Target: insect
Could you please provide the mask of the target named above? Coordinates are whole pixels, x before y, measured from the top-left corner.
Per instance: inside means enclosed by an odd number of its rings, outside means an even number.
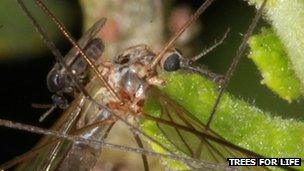
[[[207,0],[184,26],[164,47],[160,52],[156,54],[145,45],[134,46],[127,49],[117,56],[111,61],[103,60],[100,66],[96,66],[87,56],[85,51],[72,39],[62,25],[48,10],[41,1],[37,0],[38,5],[42,7],[52,18],[58,25],[72,43],[79,54],[88,64],[95,73],[97,75],[91,79],[96,81],[90,81],[85,88],[79,83],[79,79],[73,73],[71,69],[72,65],[67,65],[60,54],[54,48],[43,31],[37,27],[40,32],[58,59],[69,75],[71,82],[78,88],[81,93],[75,100],[71,107],[66,112],[65,118],[70,116],[68,124],[60,125],[57,132],[48,131],[33,127],[15,124],[2,120],[0,124],[21,129],[34,130],[37,132],[56,136],[56,138],[47,138],[38,145],[40,150],[44,146],[53,145],[48,153],[40,154],[37,158],[22,166],[21,169],[52,170],[52,169],[67,170],[87,170],[92,168],[95,164],[101,148],[111,145],[112,144],[102,142],[118,119],[123,122],[131,128],[140,148],[144,148],[138,135],[146,138],[164,148],[172,159],[176,159],[182,161],[191,169],[213,168],[220,167],[228,169],[230,168],[220,164],[226,162],[226,157],[232,156],[243,157],[263,157],[255,153],[232,144],[227,141],[210,129],[210,125],[218,104],[228,82],[234,70],[240,55],[244,49],[245,43],[252,31],[261,15],[265,1],[253,21],[238,51],[232,66],[228,71],[220,89],[220,93],[212,111],[210,119],[206,125],[202,123],[180,106],[160,92],[154,85],[162,84],[163,82],[158,77],[158,69],[161,68],[167,71],[172,71],[185,68],[196,71],[190,66],[179,52],[172,47],[176,40],[183,32],[212,2],[212,0]],[[143,116],[147,119],[157,121],[158,127],[173,145],[180,149],[187,157],[181,157],[173,152],[169,148],[150,137],[129,122],[126,113],[132,116]],[[162,106],[163,114],[159,119],[145,113],[141,110],[148,91],[153,94],[160,104],[167,104]],[[141,150],[145,170],[149,170],[147,159],[147,155],[152,155]],[[38,149],[22,157],[18,158],[18,162],[25,159],[29,159]],[[94,96],[90,95],[88,90],[92,89],[97,86],[99,87],[98,93]],[[197,142],[192,145],[183,138],[184,134]],[[60,148],[64,146],[70,146],[68,151],[62,152]],[[219,164],[208,165],[204,160],[214,162]],[[24,10],[27,11],[22,1],[18,1]],[[83,110],[86,105],[91,106],[87,112]],[[62,138],[74,142],[61,141],[57,138]],[[4,168],[12,165],[9,162]],[[201,147],[206,147],[205,152]],[[35,20],[31,19],[35,25]],[[99,85],[102,81],[103,86]],[[27,12],[30,19],[30,13]],[[267,168],[258,168],[263,169],[267,170]]]
[[[49,72],[47,76],[47,86],[50,92],[56,93],[52,96],[52,100],[54,104],[46,113],[42,115],[39,121],[42,121],[46,117],[57,107],[65,110],[68,106],[68,101],[64,95],[73,95],[73,90],[75,89],[69,76],[65,68],[62,67],[58,61]],[[103,41],[99,38],[93,38],[98,33],[100,28],[103,23],[99,22],[87,31],[84,35],[78,42],[81,48],[83,48],[88,57],[97,62],[96,59],[101,56],[104,49]],[[72,71],[80,81],[81,83],[85,83],[86,76],[85,72],[88,66],[83,59],[79,57],[78,51],[73,47],[64,58],[65,63],[70,67]],[[38,107],[40,105],[35,105]]]

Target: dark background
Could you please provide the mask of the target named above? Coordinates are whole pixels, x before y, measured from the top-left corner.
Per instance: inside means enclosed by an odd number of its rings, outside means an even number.
[[[6,5],[6,18],[5,23],[0,23],[3,26],[0,30],[5,32],[10,35],[5,35],[5,33],[0,33],[0,35],[4,35],[7,42],[15,41],[19,49],[12,47],[3,47],[1,54],[6,53],[5,56],[1,56],[0,67],[0,80],[1,85],[0,92],[0,117],[2,118],[34,125],[42,127],[49,128],[59,115],[60,111],[54,112],[44,123],[39,123],[38,118],[47,110],[41,109],[36,109],[31,107],[31,103],[52,104],[51,99],[52,93],[49,92],[46,86],[46,76],[48,72],[52,67],[55,61],[53,56],[40,39],[39,35],[35,31],[29,21],[24,15],[21,10],[17,5],[16,1],[6,0],[0,2],[0,8],[5,8],[1,5]],[[0,132],[1,139],[0,144],[0,163],[4,162],[31,149],[31,148],[40,138],[40,136],[25,132],[23,132],[1,127]],[[73,0],[61,2],[57,1],[51,2],[52,10],[60,12],[59,18],[63,18],[68,28],[77,39],[80,36],[82,27],[82,18],[80,5],[78,4],[77,0]],[[67,53],[70,47],[67,41],[65,41],[55,27],[50,25],[48,19],[40,11],[38,7],[30,3],[29,6],[39,19],[46,30],[51,33],[53,39],[63,54]],[[22,44],[28,44],[29,39],[34,39],[31,47],[23,47]],[[10,20],[17,20],[15,23]],[[29,51],[24,48],[31,48]],[[63,11],[68,8],[68,12]],[[43,50],[37,49],[37,46]]]
[[[15,1],[7,0],[0,1],[0,12],[4,13],[0,19],[0,24],[4,26],[0,30],[0,118],[26,123],[48,128],[56,119],[60,112],[56,112],[49,117],[45,122],[39,124],[38,119],[45,110],[35,109],[31,107],[31,103],[39,103],[46,104],[51,103],[50,98],[52,94],[47,90],[46,83],[46,75],[54,63],[54,58],[39,40],[39,36],[34,32],[32,27],[22,14]],[[241,33],[245,31],[255,11],[253,7],[249,7],[245,2],[237,0],[222,1],[221,0],[214,3],[201,18],[203,31],[194,44],[197,53],[222,35],[229,26],[232,30],[224,44],[209,54],[203,59],[200,62],[206,65],[212,70],[217,73],[224,74],[228,67],[242,38]],[[279,98],[264,86],[260,84],[261,77],[258,71],[252,62],[245,56],[244,56],[232,81],[229,87],[229,91],[236,96],[241,98],[261,108],[265,111],[269,111],[285,118],[297,118],[302,120],[301,114],[304,107],[301,101],[289,104]],[[40,137],[29,133],[14,130],[7,128],[0,128],[0,134],[1,138],[0,147],[0,163],[7,161],[15,156],[27,151],[37,142]],[[61,16],[76,38],[80,37],[82,21],[81,9],[76,0],[63,2],[53,1],[58,6],[50,4]],[[48,26],[49,22],[47,18],[40,17],[42,24],[46,25],[47,30],[51,32],[56,43],[64,53],[70,48],[69,44],[63,40],[61,35],[55,31],[57,29]],[[174,1],[175,6],[186,4],[195,9],[202,3],[196,0],[188,1]],[[41,16],[38,8],[33,5],[31,7],[38,16]],[[261,22],[259,27],[268,25],[264,22]],[[10,42],[11,46],[4,46]]]

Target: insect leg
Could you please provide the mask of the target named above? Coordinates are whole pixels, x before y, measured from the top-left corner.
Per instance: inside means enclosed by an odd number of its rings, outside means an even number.
[[[216,111],[220,102],[222,96],[236,68],[241,58],[241,56],[245,50],[247,41],[255,28],[258,22],[262,15],[262,13],[266,4],[267,0],[264,0],[262,4],[256,13],[244,36],[240,45],[238,48],[238,49],[235,56],[234,56],[233,60],[226,73],[221,87],[218,95],[215,102],[209,117],[207,124],[207,129],[209,129],[213,118]]]
[[[150,151],[141,148],[137,148],[124,146],[108,143],[101,141],[92,139],[88,139],[77,136],[72,135],[68,135],[64,133],[59,133],[61,132],[40,128],[38,127],[11,121],[3,119],[0,119],[0,126],[21,130],[34,133],[36,134],[40,134],[52,136],[59,138],[65,139],[71,141],[75,143],[81,143],[89,145],[93,147],[100,147],[112,149],[119,150],[127,152],[133,152],[141,154],[145,154],[150,156],[159,157],[163,157],[172,159],[187,163],[190,163],[198,165],[204,168],[217,168],[221,169],[225,168],[229,168],[228,166],[224,165],[217,164],[210,162],[203,161],[187,157],[180,156],[168,154],[163,154]]]
[[[40,26],[37,21],[33,16],[25,5],[22,0],[17,0],[18,4],[24,12],[31,22],[35,28],[40,34],[41,35],[43,40],[48,47],[51,51],[55,57],[58,62],[66,69],[69,75],[76,86],[85,96],[87,96],[89,95],[85,89],[80,83],[77,78],[73,73],[70,67],[65,63],[64,58],[46,33]]]
[[[179,124],[170,122],[166,120],[160,119],[162,118],[157,118],[147,114],[144,117],[150,120],[155,120],[153,121],[173,126],[177,128],[194,134],[201,138],[207,139],[218,143],[223,145],[229,147],[247,154],[251,156],[260,157],[258,158],[262,158],[265,157],[258,154],[242,148],[231,143],[227,141],[222,140],[222,138],[217,138],[221,136],[217,135],[217,137],[214,137],[204,130],[203,131],[203,132]]]
[[[165,150],[168,154],[165,155],[168,155],[178,157],[179,157],[178,155],[173,152],[165,145],[161,143],[144,132],[142,131],[137,127],[128,122],[127,120],[116,113],[114,112],[105,105],[101,104],[97,102],[93,99],[89,99],[95,104],[101,108],[102,108],[112,113],[114,117],[118,119],[128,126],[128,127],[132,129],[132,131],[136,134],[140,134],[145,137],[150,141],[156,144]],[[189,167],[193,168],[193,166],[192,165],[196,162],[185,162]]]
[[[138,134],[137,134],[132,131],[132,132],[137,144],[138,144],[138,147],[144,149],[143,143],[142,142]],[[144,154],[141,155],[145,171],[149,171],[149,166],[147,158],[148,157]]]
[[[60,153],[62,148],[61,148],[64,143],[63,141],[58,141],[50,148],[51,149],[45,152],[45,153],[49,154],[43,158],[45,158],[43,164],[42,163],[39,167],[39,170],[46,170],[52,167],[53,167],[53,163],[55,163],[57,158],[60,158]],[[75,123],[78,117],[79,116],[83,106],[85,103],[85,98],[81,98],[81,99],[78,105],[75,110],[73,110],[69,117],[71,119],[68,119],[66,124],[65,124],[57,130],[60,131],[64,133],[69,133],[73,124],[74,123]],[[45,143],[47,143],[46,141]]]
[[[63,159],[64,160],[61,160],[56,169],[61,170],[89,170],[93,168],[94,168],[103,148],[102,146],[92,146],[87,144],[77,143],[73,143],[70,148],[70,149]],[[102,134],[101,142],[102,140],[103,142],[108,135],[112,128],[115,123],[114,121],[113,123],[107,124],[108,125],[102,124],[103,126],[98,125],[100,126],[94,128],[93,134],[98,134],[98,135]],[[73,135],[83,137],[89,132],[91,132],[92,128],[88,128],[90,129],[82,129],[81,133],[80,134],[79,130],[77,134],[71,134]],[[98,138],[96,137],[96,139],[100,139]]]
[[[54,143],[57,143],[62,139],[58,138],[57,138],[50,141],[40,145],[21,155],[5,163],[0,165],[0,168],[6,170],[26,160],[28,160],[35,156],[45,148],[52,145],[57,145]],[[100,122],[94,123],[90,125],[88,125],[84,127],[72,132],[71,135],[77,135],[94,128],[103,126],[108,123],[104,123],[107,121],[102,121]],[[104,139],[106,139],[111,129],[115,123],[115,122],[111,123],[109,124],[111,124],[108,129],[103,136]]]
[[[174,129],[177,133],[177,135],[182,141],[182,142],[189,152],[190,156],[192,157],[194,156],[194,152],[193,151],[187,142],[182,135],[182,134],[177,127],[174,127]],[[174,123],[174,122],[171,116],[167,110],[166,108],[162,108],[161,115],[161,117],[166,114],[167,115],[170,122]],[[163,134],[167,137],[170,137],[168,136],[167,136],[165,131],[161,128],[160,124],[157,121],[157,125],[160,130],[162,133]],[[175,148],[179,149],[180,151],[184,151],[178,147],[180,146],[175,145],[170,139],[171,138],[167,138],[169,142],[170,141],[175,147]]]
[[[106,79],[102,76],[98,69],[98,68],[85,53],[83,50],[73,38],[66,28],[65,27],[59,20],[46,6],[41,0],[35,0],[36,4],[42,9],[44,13],[46,13],[49,18],[55,23],[62,33],[70,42],[78,51],[81,55],[86,61],[93,70],[97,76],[100,80],[103,85],[110,91],[113,96],[113,97],[122,102],[121,98],[120,97],[108,83]]]
[[[50,40],[44,31],[38,24],[31,14],[25,6],[22,0],[17,0],[17,1],[20,6],[24,11],[35,27],[41,34],[43,38],[47,45],[58,60],[66,69],[72,78],[72,79],[79,90],[89,99],[100,107],[110,112],[116,117],[122,121],[127,125],[135,130],[139,133],[146,137],[151,141],[162,147],[164,149],[170,153],[168,154],[178,157],[177,155],[173,153],[166,147],[162,144],[143,132],[136,127],[131,124],[126,120],[114,112],[109,108],[105,105],[101,104],[94,100],[80,83],[74,74],[72,74],[71,70],[65,63],[61,54],[57,48],[55,47],[54,43],[50,41]],[[41,5],[43,6],[41,6],[45,11],[46,12],[50,12],[44,5],[41,1],[37,0],[36,2]],[[203,11],[209,6],[207,2],[207,6],[202,7],[201,8]],[[58,22],[56,18],[53,17],[52,20],[56,20]],[[51,16],[53,16],[54,15],[47,13]],[[212,0],[208,1],[212,2]],[[73,46],[77,47],[76,45]],[[80,52],[81,50],[78,49]],[[191,166],[190,162],[189,165]],[[100,74],[99,71],[98,74]]]
[[[146,114],[143,114],[145,118],[155,122],[165,124],[184,131],[194,134],[200,139],[201,139],[204,144],[205,150],[200,154],[205,155],[207,154],[205,153],[209,153],[212,158],[213,156],[213,162],[225,162],[227,157],[245,158],[265,158],[265,156],[260,155],[256,153],[241,147],[233,144],[223,138],[211,130],[202,129],[198,130],[195,128],[190,127],[166,120]],[[297,170],[290,167],[284,167],[278,166],[278,168],[280,168],[290,170]],[[257,169],[262,170],[270,170],[266,167],[260,167]],[[194,169],[191,170],[203,170],[203,168],[197,169],[198,168]]]
[[[152,63],[150,67],[150,70],[153,71],[153,70],[158,63],[162,58],[165,53],[173,46],[176,41],[185,30],[196,20],[197,20],[200,15],[212,4],[214,0],[206,0],[197,10],[186,23],[182,26],[180,30],[174,34],[161,50],[156,56]]]
[[[26,160],[30,159],[34,157],[45,148],[51,145],[52,145],[57,142],[57,138],[56,141],[53,141],[46,144],[42,145],[38,147],[36,147],[25,153],[14,158],[7,162],[0,165],[0,169],[7,170],[16,165]]]

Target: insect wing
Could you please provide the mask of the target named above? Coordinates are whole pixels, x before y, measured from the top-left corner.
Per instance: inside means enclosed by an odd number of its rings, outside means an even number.
[[[78,44],[83,50],[91,39],[92,40],[101,29],[104,25],[107,19],[103,18],[98,21],[87,31],[85,33],[80,39],[78,42]],[[69,51],[65,57],[65,60],[69,66],[70,65],[77,59],[74,59],[78,56],[77,54],[79,53],[77,49],[74,47]]]
[[[59,140],[55,138],[46,136],[48,137],[45,137],[38,143],[34,149],[38,147],[44,147],[40,149],[39,150],[35,156],[31,156],[35,158],[31,158],[27,160],[20,165],[19,164],[18,170],[40,170],[47,167],[51,170],[56,164],[53,163],[58,163],[64,156],[66,152],[69,148],[69,142],[65,140]],[[73,130],[75,123],[77,120],[79,114],[80,114],[83,103],[81,99],[76,99],[70,106],[64,114],[60,118],[55,124],[52,129],[54,130],[58,130],[63,133],[68,133]]]
[[[52,137],[44,137],[32,150],[5,163],[0,166],[0,168],[7,169],[19,163],[22,163],[18,166],[17,170],[89,170],[93,168],[101,152],[101,148],[82,144],[83,143],[73,143],[68,140],[63,140],[58,138]],[[110,124],[106,123],[105,124],[99,123],[93,124],[79,129],[75,129],[74,124],[70,121],[62,125],[59,119],[53,130],[59,130],[63,133],[67,133],[76,136],[87,136],[93,133],[92,131],[97,133],[99,137],[94,137],[93,139],[99,138],[106,139],[115,122]],[[80,111],[75,111],[76,116]]]
[[[98,159],[100,154],[102,151],[100,147],[95,147],[86,145],[79,143],[75,143],[71,145],[71,147],[68,152],[60,163],[60,164],[57,169],[60,170],[91,170],[95,165]],[[113,122],[112,124],[108,124],[101,126],[103,127],[99,127],[91,128],[96,132],[100,135],[101,135],[101,140],[106,139],[114,124]],[[84,135],[87,133],[88,134],[92,133],[90,127],[88,130],[82,131],[77,131],[78,133],[74,135]]]
[[[229,142],[216,133],[209,129],[200,121],[185,109],[174,101],[162,93],[157,88],[153,87],[149,93],[155,101],[156,100],[161,110],[161,114],[159,117],[152,119],[157,122],[156,124],[159,130],[174,147],[188,156],[202,160],[219,163],[220,164],[227,164],[227,158],[259,158],[264,157],[248,150],[244,149]],[[265,167],[249,167],[243,169],[254,170],[254,169],[261,170],[270,170]],[[148,118],[152,116],[149,114]]]

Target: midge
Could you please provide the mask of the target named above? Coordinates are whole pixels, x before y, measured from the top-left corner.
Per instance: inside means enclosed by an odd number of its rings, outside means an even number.
[[[72,96],[76,95],[75,91],[75,87],[67,70],[61,65],[58,60],[53,67],[49,72],[47,76],[47,86],[50,92],[56,93],[52,96],[52,100],[54,104],[51,108],[40,117],[39,121],[42,121],[46,117],[57,107],[64,109],[68,108],[68,101],[66,95]],[[97,63],[97,59],[101,56],[104,49],[104,44],[100,38],[94,38],[96,34],[100,31],[104,23],[104,20],[101,20],[89,29],[78,42],[81,48],[83,48],[85,52],[89,58]],[[83,85],[88,81],[87,78],[87,69],[88,65],[80,55],[76,48],[72,48],[64,57],[64,61],[71,70],[72,72]],[[39,107],[42,105],[34,104],[34,107]]]
[[[141,153],[145,171],[149,170],[148,156],[165,157],[182,162],[191,170],[203,170],[207,169],[222,170],[234,170],[226,165],[226,158],[237,157],[252,157],[259,158],[263,156],[230,143],[209,128],[220,100],[221,96],[229,81],[241,55],[243,53],[246,42],[254,29],[260,17],[266,1],[261,6],[248,29],[231,66],[223,79],[209,72],[205,72],[198,67],[191,65],[196,59],[190,60],[185,59],[173,46],[178,37],[212,4],[213,0],[206,0],[189,20],[164,46],[159,53],[155,53],[146,45],[141,45],[130,47],[109,61],[101,57],[98,66],[89,56],[88,51],[75,41],[61,23],[40,0],[35,1],[53,21],[72,44],[79,55],[75,55],[75,60],[84,60],[87,64],[81,63],[90,67],[95,74],[85,86],[81,82],[78,75],[84,72],[75,72],[72,68],[77,65],[68,64],[44,31],[38,24],[21,0],[16,0],[19,4],[43,38],[47,45],[51,49],[62,68],[59,73],[67,74],[68,85],[62,88],[76,87],[80,93],[67,109],[61,119],[54,126],[52,131],[0,119],[0,125],[4,126],[53,136],[44,138],[33,150],[2,165],[1,168],[6,169],[16,164],[23,162],[17,169],[22,170],[91,170],[95,166],[98,156],[103,154],[101,148],[108,148]],[[171,72],[180,69],[196,72],[211,77],[214,81],[221,82],[221,87],[219,95],[207,124],[202,123],[174,101],[159,91],[155,85],[165,84],[158,76],[159,71]],[[123,147],[118,145],[107,143],[105,141],[113,126],[119,120],[129,126],[140,148]],[[156,122],[160,130],[171,144],[162,144],[139,129],[138,124],[130,122],[130,115],[135,121],[141,118],[149,119]],[[163,113],[160,117],[154,117],[144,112],[142,107],[148,94],[155,97],[161,105]],[[145,139],[158,145],[167,152],[163,154],[155,153],[145,150],[141,138]],[[265,167],[257,168],[240,168],[251,170],[269,170]],[[103,25],[96,24],[92,29],[100,29]],[[178,154],[171,147],[181,150]],[[105,23],[105,19],[101,19],[98,23]],[[89,94],[93,91],[94,95]]]

